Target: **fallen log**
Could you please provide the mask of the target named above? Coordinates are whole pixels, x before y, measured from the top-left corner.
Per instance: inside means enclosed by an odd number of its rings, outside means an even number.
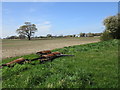
[[[30,61],[28,59],[20,58],[17,59],[12,61],[5,64],[2,64],[0,67],[6,66],[10,66],[16,63],[20,64],[26,61]]]
[[[51,61],[55,58],[65,56],[75,56],[73,55],[62,54],[59,52],[52,52],[52,54],[50,50],[46,50],[48,51],[41,51],[36,53],[40,53],[41,55],[41,57],[36,58],[29,60],[30,59],[19,58],[10,62],[6,63],[7,64],[2,64],[0,67],[1,68],[4,66],[8,66],[9,67],[14,64],[16,63],[21,64],[24,62],[29,62],[37,60],[40,60],[40,62],[49,61]],[[47,54],[48,53],[50,54]],[[46,55],[45,56],[45,54],[46,54]]]
[[[43,50],[45,51],[40,51],[35,54],[39,55],[43,55],[50,54],[52,52],[49,50]]]
[[[62,54],[59,52],[53,52],[53,53],[45,55],[43,55],[42,54],[41,59],[44,59],[40,61],[44,61],[45,58],[45,62],[46,61],[51,60],[58,57],[67,56],[75,56],[73,55]],[[46,59],[47,59],[48,60],[46,60]]]
[[[52,53],[51,54],[43,55],[42,54],[41,58],[46,58],[55,57],[56,55]]]
[[[59,52],[52,52],[52,53],[45,55],[41,55],[41,57],[30,60],[31,61],[39,60],[41,62],[47,61],[51,61],[56,58],[58,57],[67,56],[75,56],[73,55],[62,54]]]

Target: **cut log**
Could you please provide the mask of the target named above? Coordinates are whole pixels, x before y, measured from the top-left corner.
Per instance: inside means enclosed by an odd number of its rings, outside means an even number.
[[[8,67],[16,63],[20,63],[18,64],[25,62],[29,61],[27,62],[29,62],[37,60],[40,60],[40,62],[48,61],[51,60],[51,61],[55,58],[65,56],[75,56],[73,55],[62,54],[59,52],[52,52],[52,54],[50,50],[45,50],[47,51],[41,51],[36,53],[36,54],[40,54],[41,56],[42,57],[35,58],[31,60],[22,58],[18,58],[18,59],[12,61],[5,64],[2,64],[0,67],[1,68],[4,66],[8,66]]]
[[[55,57],[55,54],[51,53],[52,54],[42,55],[41,58],[46,58]]]
[[[28,60],[24,59],[25,58],[19,58],[17,59],[12,61],[5,64],[2,64],[2,66],[9,66],[16,63],[21,63]]]
[[[40,51],[35,54],[42,55],[50,54],[52,52],[50,50],[46,50],[44,51]]]

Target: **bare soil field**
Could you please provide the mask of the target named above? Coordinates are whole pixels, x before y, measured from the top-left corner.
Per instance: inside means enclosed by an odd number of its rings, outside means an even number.
[[[78,45],[83,44],[92,43],[100,41],[98,37],[85,37],[81,38],[61,38],[49,39],[29,40],[31,41],[25,40],[2,40],[2,59],[12,57],[18,56],[25,55],[33,53],[36,53],[37,51],[44,50],[51,50],[57,48],[62,48],[68,46]]]

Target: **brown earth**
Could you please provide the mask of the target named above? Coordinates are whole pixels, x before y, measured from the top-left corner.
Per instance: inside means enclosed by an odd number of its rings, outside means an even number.
[[[36,53],[37,51],[44,50],[51,50],[57,48],[64,48],[62,47],[77,45],[91,43],[97,42],[100,40],[97,38],[90,37],[88,38],[62,38],[50,39],[42,40],[44,39],[38,40],[30,40],[32,41],[24,40],[2,40],[2,59],[12,57],[24,55],[30,54],[32,53]]]

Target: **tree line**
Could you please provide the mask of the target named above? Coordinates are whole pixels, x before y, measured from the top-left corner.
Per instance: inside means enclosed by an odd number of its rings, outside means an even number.
[[[34,39],[45,38],[60,38],[73,37],[97,37],[98,36],[99,37],[103,34],[101,33],[80,33],[80,34],[66,35],[56,35],[48,34],[45,36],[36,36],[32,37],[34,36],[30,37],[30,39],[30,40],[34,38]],[[29,38],[27,36],[23,35],[18,35],[20,36],[8,36],[5,38],[3,39],[28,39],[29,41]]]

